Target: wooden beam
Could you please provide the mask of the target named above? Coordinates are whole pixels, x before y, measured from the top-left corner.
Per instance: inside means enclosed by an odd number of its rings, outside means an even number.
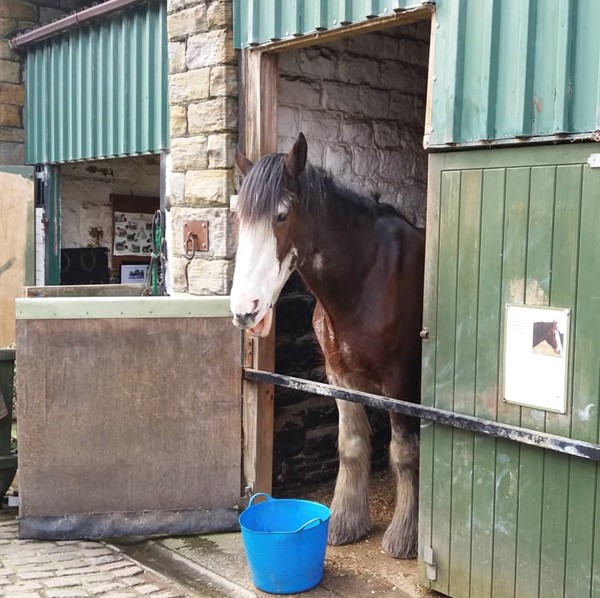
[[[276,55],[256,50],[245,50],[242,54],[242,125],[244,133],[244,152],[253,162],[263,155],[277,151],[277,94],[278,60]],[[273,471],[274,397],[273,385],[244,379],[242,386],[243,408],[243,490],[251,492],[271,492]],[[268,337],[259,340],[246,333],[244,341],[244,366],[273,372],[275,360],[275,321]]]
[[[244,71],[244,144],[246,155],[253,161],[265,154],[277,152],[277,95],[278,61],[277,55],[259,50],[243,50],[242,67]]]
[[[428,149],[430,145],[430,136],[433,131],[432,126],[432,106],[433,80],[435,69],[435,46],[437,26],[437,17],[434,11],[431,16],[430,42],[428,68],[426,97],[425,122],[423,144],[424,149]]]

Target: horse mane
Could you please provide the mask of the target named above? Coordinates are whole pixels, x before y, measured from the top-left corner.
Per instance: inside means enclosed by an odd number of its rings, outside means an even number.
[[[391,204],[377,201],[370,197],[363,196],[335,180],[330,172],[322,168],[307,164],[301,175],[298,195],[300,204],[300,210],[318,214],[320,210],[331,209],[338,211],[339,217],[347,217],[351,214],[370,214],[374,217],[387,215],[399,217],[412,227],[417,228],[411,221]],[[270,221],[275,217],[282,199],[289,195],[289,201],[293,200],[284,185],[284,154],[270,154],[262,158],[251,168],[240,190],[238,210],[240,218],[252,226],[264,221]],[[335,197],[339,201],[332,201]]]

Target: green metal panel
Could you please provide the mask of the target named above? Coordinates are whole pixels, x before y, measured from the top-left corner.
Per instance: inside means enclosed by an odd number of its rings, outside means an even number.
[[[428,133],[430,146],[443,146],[449,144],[478,144],[485,141],[505,141],[519,139],[554,138],[568,135],[589,138],[600,128],[600,39],[596,33],[597,24],[600,20],[600,3],[595,0],[437,0],[436,8],[435,50],[432,95],[431,129]]]
[[[69,31],[35,44],[28,49],[26,79],[26,163],[52,163],[159,152],[169,147],[168,62],[166,24],[166,3],[162,0],[150,1],[100,19],[78,29]]]
[[[585,162],[598,146],[585,144],[436,154],[430,157],[426,285],[424,324],[431,330],[429,340],[424,344],[423,397],[424,404],[593,442],[599,443],[600,373],[600,257],[597,248],[597,225],[600,220],[600,169],[593,169]],[[429,586],[455,598],[539,598],[596,596],[600,588],[600,538],[595,519],[600,510],[599,464],[429,423],[422,428],[420,545],[433,547],[438,576]],[[504,305],[513,302],[542,306],[566,307],[572,309],[572,349],[568,366],[569,392],[566,415],[504,403],[500,392]],[[425,566],[420,565],[421,579],[427,583]]]
[[[234,0],[234,41],[236,49],[305,35],[325,30],[335,29],[373,17],[390,15],[395,11],[400,11],[421,6],[424,2],[420,0],[250,0]]]

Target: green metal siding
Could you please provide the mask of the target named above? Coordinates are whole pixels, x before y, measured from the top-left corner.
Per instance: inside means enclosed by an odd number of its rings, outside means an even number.
[[[436,11],[437,22],[432,95],[432,129],[429,133],[429,146],[443,146],[447,144],[476,144],[482,141],[561,137],[567,135],[589,137],[600,128],[600,38],[595,32],[600,19],[600,3],[595,0],[438,0]]]
[[[157,152],[169,146],[168,63],[166,25],[166,1],[150,0],[143,4],[114,14],[73,31],[69,31],[34,45],[28,49],[26,77],[26,163],[49,163],[132,155]]]
[[[600,255],[597,250],[597,226],[600,221],[600,169],[591,169],[585,162],[597,145],[581,145],[493,150],[433,155],[430,159],[426,288],[424,324],[430,329],[430,340],[424,343],[423,402],[428,405],[577,439],[599,443],[600,360]],[[433,547],[438,576],[430,587],[455,598],[600,596],[600,531],[596,523],[600,510],[600,475],[599,464],[429,423],[422,428],[420,545]],[[572,312],[567,414],[552,413],[504,403],[500,393],[504,304],[508,302],[571,308]],[[426,582],[425,569],[421,563],[421,579]]]
[[[266,43],[273,41],[297,37],[325,30],[334,29],[370,18],[389,15],[394,12],[418,7],[425,3],[420,0],[278,0],[234,0],[234,33],[235,47],[239,48]]]

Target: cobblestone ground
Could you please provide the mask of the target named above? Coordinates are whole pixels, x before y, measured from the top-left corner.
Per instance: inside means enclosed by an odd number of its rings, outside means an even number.
[[[17,523],[14,517],[0,514],[0,596],[24,598],[74,598],[96,596],[107,598],[136,598],[142,596],[153,598],[184,598],[195,594],[172,582],[143,568],[119,551],[100,542],[78,541],[52,541],[18,540],[17,535]]]

